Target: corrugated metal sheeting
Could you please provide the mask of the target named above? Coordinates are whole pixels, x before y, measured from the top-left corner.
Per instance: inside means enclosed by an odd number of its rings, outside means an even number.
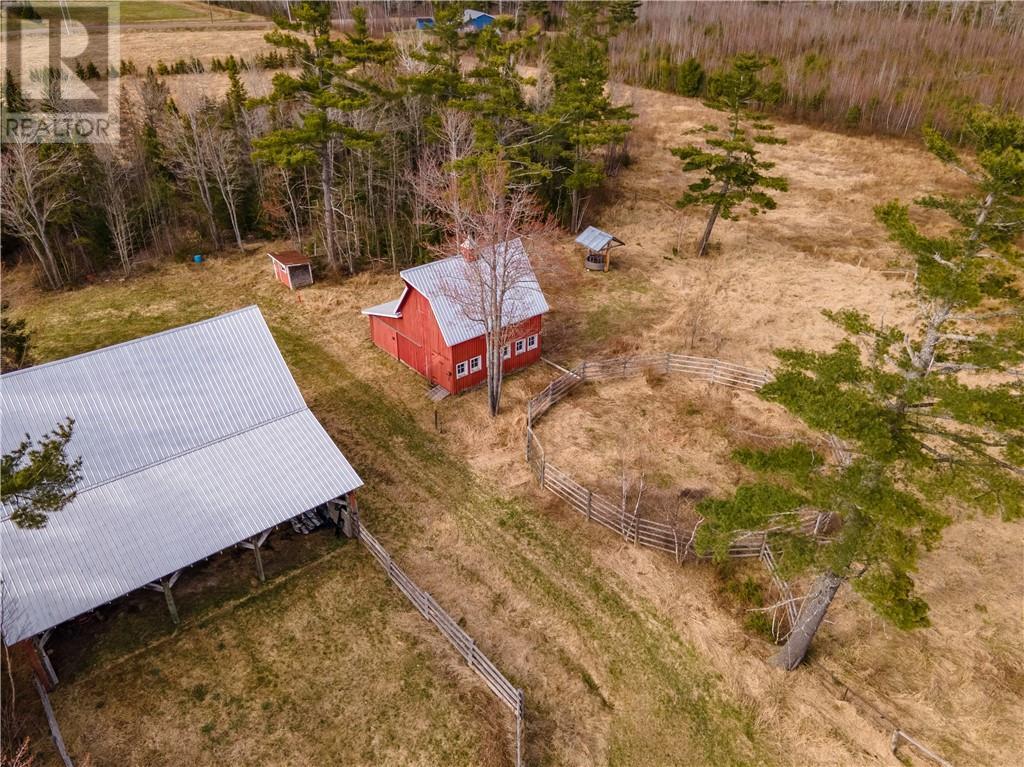
[[[576,238],[575,242],[587,248],[592,251],[599,252],[612,242],[622,245],[622,241],[610,234],[590,225]]]
[[[519,238],[495,247],[509,249],[494,259],[486,250],[474,261],[467,261],[461,254],[402,271],[400,277],[428,299],[447,345],[452,346],[482,335],[485,330],[483,322],[468,317],[464,303],[456,297],[466,296],[472,297],[480,285],[487,286],[491,279],[487,264],[495,261],[499,266],[496,277],[498,285],[507,279],[514,284],[504,298],[503,327],[549,312],[549,307]],[[474,268],[482,271],[479,278],[466,271]]]
[[[4,594],[4,638],[9,644],[35,634],[107,602],[360,486],[362,481],[308,409],[257,307],[250,307],[206,321],[3,376],[2,451],[9,452],[27,433],[36,439],[68,416],[75,417],[75,432],[67,453],[83,457],[83,477],[76,499],[41,530],[19,530],[6,517],[0,524]]]

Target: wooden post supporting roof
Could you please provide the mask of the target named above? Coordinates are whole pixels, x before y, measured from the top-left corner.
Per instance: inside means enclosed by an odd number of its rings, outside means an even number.
[[[261,583],[266,581],[265,574],[260,549],[267,539],[272,530],[272,528],[252,537],[249,540],[238,543],[239,547],[252,549],[254,553],[258,578]]]
[[[172,590],[182,571],[179,570],[168,576],[163,578],[158,582],[146,584],[145,588],[163,592],[167,606],[173,622],[177,625],[180,621],[179,614],[173,597]]]
[[[54,745],[65,767],[74,767],[74,764],[70,757],[65,744],[44,684],[37,678],[33,678],[33,682],[36,690],[39,695],[50,730]]]
[[[35,637],[32,641],[36,656],[39,661],[45,676],[46,690],[53,690],[60,683],[48,654],[44,648],[52,632],[52,628]]]

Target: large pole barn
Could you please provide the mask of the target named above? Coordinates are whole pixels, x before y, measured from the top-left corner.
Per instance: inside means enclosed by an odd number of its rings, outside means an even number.
[[[70,459],[82,457],[82,477],[73,500],[41,529],[20,529],[11,522],[8,508],[0,521],[3,589],[2,633],[5,644],[27,643],[39,675],[51,687],[57,680],[42,645],[52,628],[142,587],[162,590],[173,619],[178,620],[172,589],[184,568],[239,543],[254,549],[257,572],[262,576],[259,548],[272,528],[325,503],[336,509],[351,508],[361,479],[308,408],[258,308],[252,306],[208,320],[2,376],[2,447],[5,455],[27,437],[37,439],[71,416],[76,423],[67,451]]]

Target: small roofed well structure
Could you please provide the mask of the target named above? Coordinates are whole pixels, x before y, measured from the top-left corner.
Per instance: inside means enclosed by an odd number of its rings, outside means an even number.
[[[607,272],[610,268],[610,250],[615,247],[625,245],[622,241],[610,234],[593,226],[589,226],[575,239],[576,243],[581,245],[587,249],[584,265],[586,269],[590,270]]]
[[[355,491],[363,482],[307,406],[258,308],[253,306],[203,321],[2,376],[2,448],[6,454],[28,435],[41,437],[69,416],[75,419],[73,436],[66,450],[70,458],[82,457],[82,476],[72,501],[39,529],[16,528],[6,507],[0,520],[3,590],[3,641],[10,646],[25,640],[38,673],[52,685],[57,680],[41,647],[50,629],[144,586],[163,591],[172,618],[178,620],[171,589],[183,569],[236,544],[254,550],[257,575],[263,575],[259,548],[272,528],[323,504],[352,509]]]
[[[271,260],[276,278],[291,289],[304,287],[313,284],[312,268],[310,259],[298,251],[292,250],[291,251],[271,252],[267,254]]]

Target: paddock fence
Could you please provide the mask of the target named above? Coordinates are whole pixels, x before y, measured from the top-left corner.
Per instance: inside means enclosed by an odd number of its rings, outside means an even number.
[[[673,555],[677,563],[704,558],[696,549],[697,532],[703,520],[675,525],[644,518],[640,506],[630,511],[622,502],[615,503],[575,480],[568,471],[550,462],[534,427],[552,407],[585,382],[626,378],[650,373],[684,375],[714,384],[747,391],[756,391],[773,379],[771,373],[722,360],[667,353],[582,362],[565,372],[528,401],[525,452],[526,459],[541,486],[560,498],[589,521],[602,525],[632,544],[654,549]],[[728,555],[735,558],[758,558],[766,568],[778,597],[772,620],[773,634],[780,639],[796,624],[798,599],[794,597],[790,586],[779,574],[775,556],[770,546],[771,535],[784,530],[800,532],[823,540],[833,519],[831,513],[810,509],[774,516],[767,528],[738,533],[729,545]],[[830,435],[826,442],[838,462],[847,463],[850,456],[844,444]]]
[[[525,741],[525,699],[523,690],[511,683],[459,625],[436,601],[429,593],[419,587],[395,562],[389,553],[366,528],[359,523],[358,512],[353,510],[351,514],[355,535],[385,571],[390,579],[427,621],[434,625],[464,659],[469,667],[476,672],[499,701],[511,711],[514,719],[514,757],[516,767],[522,767]]]

